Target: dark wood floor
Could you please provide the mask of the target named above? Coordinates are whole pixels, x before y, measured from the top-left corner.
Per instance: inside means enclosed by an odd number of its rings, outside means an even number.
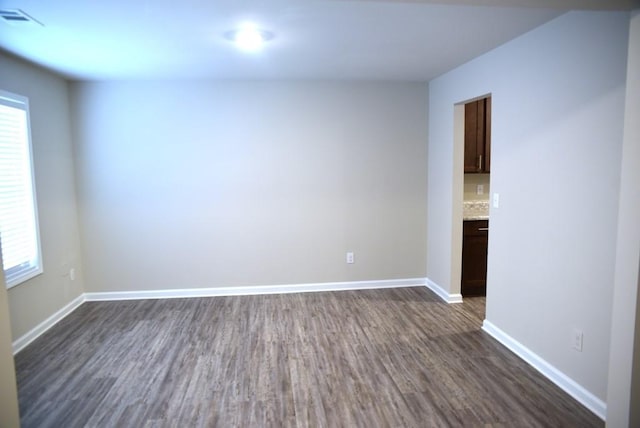
[[[447,305],[425,288],[396,289],[254,296],[86,303],[16,356],[22,427],[180,427],[203,426],[238,427],[284,426],[413,427],[579,427],[604,426],[599,419],[479,329],[484,315],[484,298],[465,299],[463,304]]]

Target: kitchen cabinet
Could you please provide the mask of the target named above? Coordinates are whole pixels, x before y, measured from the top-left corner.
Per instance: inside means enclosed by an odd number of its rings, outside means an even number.
[[[463,221],[463,237],[461,294],[464,296],[486,296],[487,251],[488,241],[488,220]]]
[[[489,97],[465,104],[465,124],[464,173],[489,173],[491,159],[490,155],[491,141],[491,98]]]

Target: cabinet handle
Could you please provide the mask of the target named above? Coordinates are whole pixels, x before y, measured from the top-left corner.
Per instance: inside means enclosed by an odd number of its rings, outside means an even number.
[[[480,172],[482,169],[482,157],[484,156],[480,155],[479,154],[478,169]]]
[[[487,231],[490,229],[488,228],[478,228],[478,231]]]

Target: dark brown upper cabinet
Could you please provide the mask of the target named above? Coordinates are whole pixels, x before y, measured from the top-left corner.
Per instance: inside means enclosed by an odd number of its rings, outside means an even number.
[[[464,162],[464,173],[490,173],[491,122],[491,98],[489,97],[465,104],[465,139]]]

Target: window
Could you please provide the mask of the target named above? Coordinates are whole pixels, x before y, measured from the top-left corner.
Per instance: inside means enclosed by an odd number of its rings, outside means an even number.
[[[0,237],[4,272],[8,289],[41,273],[42,269],[32,158],[29,118],[28,98],[0,90]]]

